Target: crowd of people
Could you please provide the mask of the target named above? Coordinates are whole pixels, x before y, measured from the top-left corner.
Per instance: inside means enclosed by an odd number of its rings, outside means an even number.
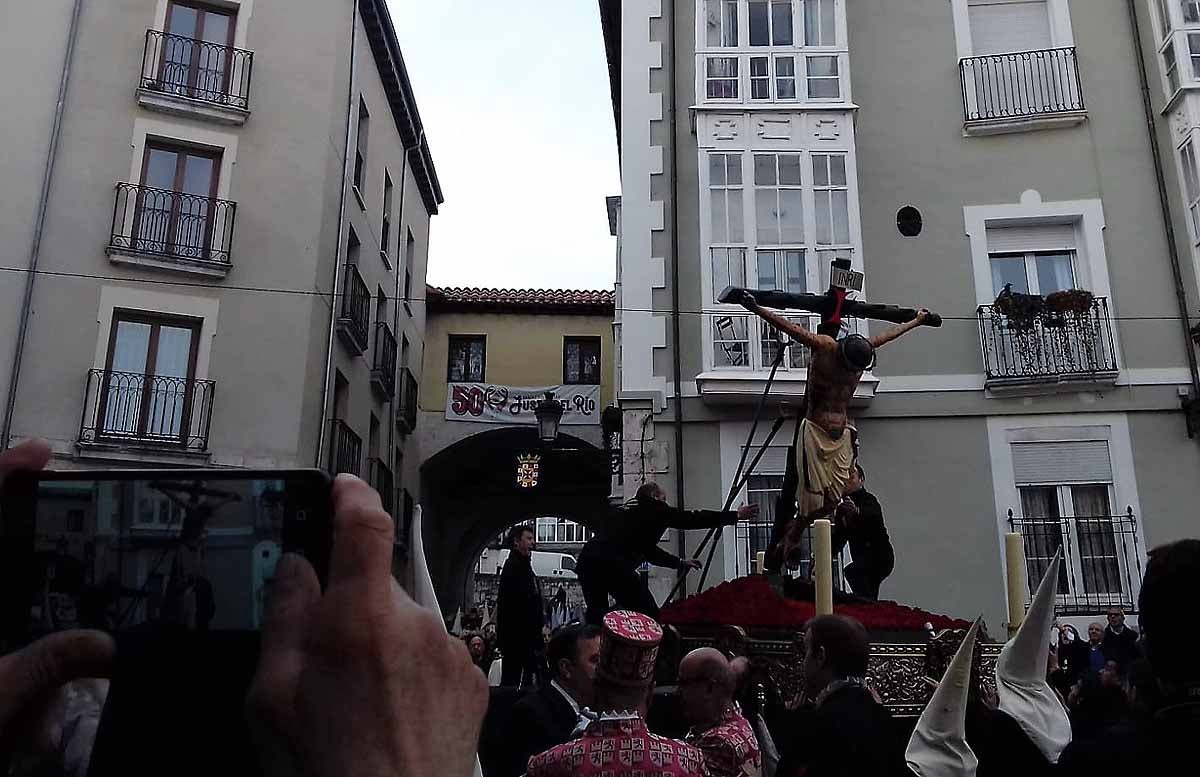
[[[269,592],[260,659],[246,701],[262,767],[269,774],[466,777],[482,765],[486,777],[628,776],[791,777],[918,775],[925,777],[1061,774],[1155,774],[1190,763],[1193,736],[1200,731],[1200,668],[1191,652],[1200,634],[1197,618],[1188,617],[1200,586],[1200,540],[1184,540],[1151,551],[1139,595],[1139,635],[1115,609],[1107,625],[1093,624],[1086,643],[1065,624],[1051,636],[1058,561],[1053,562],[1019,631],[1005,646],[997,663],[995,699],[975,694],[970,679],[973,638],[964,642],[907,743],[866,679],[870,645],[863,625],[843,616],[817,616],[804,629],[803,703],[794,709],[766,710],[747,700],[748,663],[708,647],[688,653],[677,665],[675,694],[686,728],[678,739],[651,731],[656,672],[664,631],[654,617],[627,609],[603,613],[598,624],[568,623],[554,631],[537,666],[516,662],[516,681],[490,691],[474,655],[482,646],[448,635],[439,614],[419,607],[391,576],[394,524],[370,486],[344,475],[334,484],[334,541],[324,590],[308,560],[288,553],[280,560]],[[35,746],[56,749],[70,733],[48,715],[62,706],[46,703],[87,678],[105,678],[113,671],[117,647],[105,633],[74,630],[51,635],[0,659],[0,755]],[[35,442],[0,454],[0,474],[44,467],[50,450]]]

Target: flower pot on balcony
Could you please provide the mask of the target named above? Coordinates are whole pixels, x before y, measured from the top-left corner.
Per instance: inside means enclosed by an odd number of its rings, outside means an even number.
[[[1039,295],[1030,295],[1011,291],[1011,285],[1006,285],[996,299],[994,304],[995,310],[1004,315],[1007,321],[1007,326],[1010,330],[1023,331],[1032,330],[1043,313],[1045,306],[1045,299]]]
[[[1045,298],[1045,306],[1049,311],[1066,316],[1082,316],[1091,312],[1095,304],[1095,296],[1087,290],[1071,289],[1052,293]]]

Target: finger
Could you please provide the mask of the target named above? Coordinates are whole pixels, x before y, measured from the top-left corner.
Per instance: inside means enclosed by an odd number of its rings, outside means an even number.
[[[115,644],[111,636],[99,631],[74,630],[48,635],[18,652],[0,659],[0,688],[5,688],[0,700],[0,730],[28,705],[72,680],[91,677],[110,677],[115,660]]]
[[[298,554],[288,553],[282,556],[276,566],[273,579],[267,592],[267,606],[262,629],[262,648],[259,662],[247,699],[253,717],[276,717],[290,705],[292,689],[303,666],[304,644],[309,610],[321,598],[320,586],[314,570],[309,562]],[[281,721],[270,721],[277,726]]]
[[[27,441],[0,454],[0,484],[8,474],[18,471],[37,471],[43,469],[49,461],[51,454],[50,446],[45,441],[36,439]]]
[[[382,508],[379,495],[364,482],[353,476],[340,475],[334,484],[334,535],[329,578],[330,585],[356,578],[365,578],[380,582],[390,580],[394,541],[394,521]]]

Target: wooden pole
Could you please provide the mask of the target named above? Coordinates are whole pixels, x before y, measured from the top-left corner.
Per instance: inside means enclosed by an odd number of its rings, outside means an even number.
[[[1015,635],[1024,618],[1027,586],[1025,557],[1022,538],[1019,533],[1006,533],[1005,538],[1005,550],[1008,617],[1008,634],[1010,639]]]
[[[815,602],[817,615],[829,615],[833,613],[832,547],[831,521],[824,519],[815,521],[813,529],[814,562]]]

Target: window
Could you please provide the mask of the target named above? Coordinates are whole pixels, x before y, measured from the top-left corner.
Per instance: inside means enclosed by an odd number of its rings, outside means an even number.
[[[361,191],[364,187],[369,133],[369,113],[364,99],[360,96],[358,119],[353,185]]]
[[[406,238],[405,255],[405,260],[404,283],[401,293],[406,310],[409,309],[410,296],[412,289],[412,271],[415,261],[416,244],[412,231],[408,229]]]
[[[138,311],[116,310],[114,314],[100,405],[104,410],[102,435],[112,438],[159,439],[165,442],[183,439],[187,434],[193,396],[190,390],[194,375],[201,320],[177,318]]]
[[[969,0],[968,6],[972,51],[975,56],[982,56],[1049,49],[1053,47],[1048,6],[1047,0]]]
[[[722,291],[728,286],[745,287],[745,269],[747,252],[745,248],[736,248],[714,247],[712,251],[712,273],[713,301],[717,302]]]
[[[789,46],[793,44],[793,17],[792,0],[750,0],[748,5],[749,17],[749,45],[754,46]]]
[[[588,538],[588,530],[582,525],[566,519],[551,517],[540,517],[535,520],[537,543],[585,543]],[[563,559],[563,569],[574,569],[574,559]]]
[[[1165,38],[1172,32],[1173,26],[1169,8],[1170,0],[1157,0],[1157,4],[1159,27],[1162,38]],[[1185,0],[1182,4],[1186,7],[1189,3]]]
[[[358,265],[361,251],[361,244],[352,226],[348,233],[346,260],[347,264],[356,266]]]
[[[805,0],[804,9],[805,46],[836,46],[836,25],[835,0]]]
[[[1187,36],[1189,48],[1189,53],[1191,61],[1192,75],[1193,79],[1200,79],[1200,34],[1192,33]]]
[[[467,382],[484,382],[485,376],[486,337],[482,335],[451,335],[449,340],[448,381],[452,383]]]
[[[999,294],[1007,284],[1012,284],[1012,292],[1046,295],[1056,291],[1077,288],[1074,224],[1052,224],[990,228],[986,231],[994,294]]]
[[[803,212],[801,182],[801,154],[754,154],[754,167],[756,235],[759,245],[782,245],[802,243],[804,239]]]
[[[711,239],[714,244],[739,243],[744,242],[744,218],[742,164],[742,155],[738,153],[710,153],[709,158],[709,179],[711,220]]]
[[[840,154],[812,154],[814,194],[816,213],[816,240],[819,245],[848,245],[850,241],[848,204],[849,192],[846,169],[846,157]]]
[[[797,98],[796,83],[795,57],[789,56],[777,56],[774,58],[775,70],[776,98],[780,100],[793,100]]]
[[[810,352],[808,348],[780,334],[774,327],[760,326],[760,349],[763,369],[769,369],[777,356],[780,346],[788,350],[780,366],[782,370],[805,369],[809,366]],[[788,317],[788,319],[806,329],[810,329],[810,320],[806,317]]]
[[[1185,24],[1200,24],[1200,0],[1181,0],[1181,6],[1183,19]],[[1165,26],[1169,32],[1169,20]]]
[[[739,95],[738,87],[739,75],[739,61],[737,57],[709,57],[706,61],[706,94],[709,99],[737,99]]]
[[[137,250],[193,258],[204,258],[208,256],[212,238],[213,224],[213,200],[216,196],[222,152],[215,150],[203,150],[155,141],[147,143],[143,159],[142,181],[143,191],[139,194],[133,244]]]
[[[807,289],[807,275],[805,265],[805,250],[759,250],[756,254],[757,283],[755,288],[762,290],[781,290],[791,293],[805,293]]]
[[[389,173],[385,168],[382,222],[380,244],[380,250],[386,264],[389,264],[388,259],[390,255],[390,243],[391,221],[393,194],[393,184]]]
[[[565,337],[563,349],[563,379],[565,385],[600,385],[600,375],[601,342],[599,337]]]
[[[1172,94],[1180,88],[1180,77],[1178,71],[1174,41],[1170,41],[1163,50],[1164,70],[1168,84],[1168,88],[1169,94]]]
[[[737,316],[717,316],[712,319],[714,352],[714,366],[718,368],[750,368],[749,349],[749,322],[747,316]]]
[[[841,94],[840,89],[839,61],[837,56],[811,56],[806,58],[808,71],[807,76],[808,98],[813,99],[840,99]]]
[[[705,0],[706,43],[710,47],[719,48],[736,47],[738,43],[738,0]]]
[[[1189,215],[1193,230],[1193,245],[1200,244],[1200,174],[1197,167],[1197,160],[1193,142],[1190,138],[1180,149],[1184,185]]]
[[[751,90],[750,99],[755,100],[770,100],[770,58],[764,57],[750,57],[750,84]]]
[[[202,100],[219,101],[227,91],[229,75],[228,49],[233,46],[236,14],[225,10],[172,1],[168,7],[164,32],[177,38],[166,39],[163,45],[163,59],[161,65],[160,82],[166,91]]]
[[[796,100],[796,84],[795,57],[788,55],[777,55],[773,57],[750,57],[750,83],[752,100]],[[770,68],[773,62],[775,71],[773,80]]]

